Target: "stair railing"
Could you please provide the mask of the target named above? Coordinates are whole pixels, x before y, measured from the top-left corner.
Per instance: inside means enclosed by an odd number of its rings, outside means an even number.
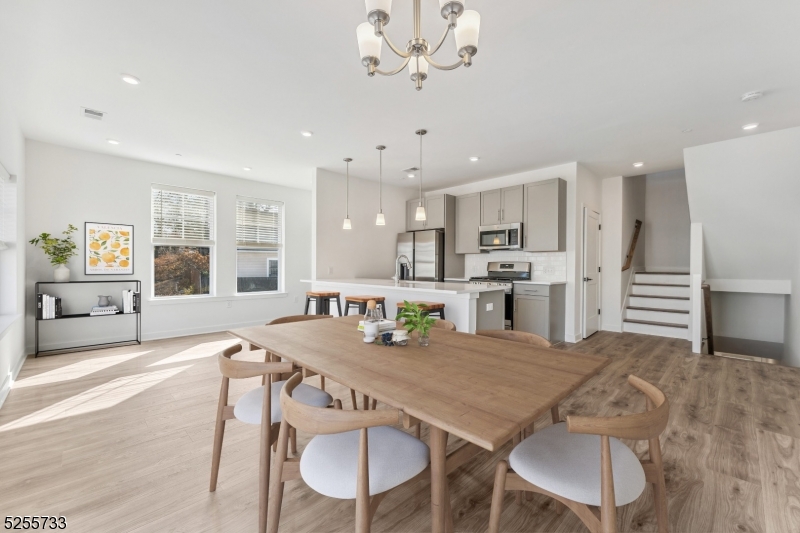
[[[630,268],[633,260],[636,246],[642,223],[638,218],[635,222],[635,226],[628,253],[626,257],[626,261],[622,268],[623,272]]]

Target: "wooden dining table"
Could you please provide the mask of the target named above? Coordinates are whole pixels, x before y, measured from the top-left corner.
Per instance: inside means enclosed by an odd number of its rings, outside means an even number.
[[[229,330],[232,335],[401,411],[406,428],[422,420],[430,426],[432,530],[436,533],[452,532],[452,516],[447,476],[482,450],[496,451],[595,375],[611,361],[605,357],[569,352],[441,329],[431,329],[429,346],[421,348],[413,337],[405,347],[392,347],[363,343],[363,334],[357,330],[358,316]],[[449,433],[466,441],[465,445],[447,456],[446,449]]]

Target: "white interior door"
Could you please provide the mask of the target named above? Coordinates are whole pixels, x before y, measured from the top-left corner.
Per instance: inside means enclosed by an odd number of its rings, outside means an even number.
[[[600,319],[600,222],[600,214],[584,207],[584,225],[583,272],[583,338],[586,338],[598,331]]]

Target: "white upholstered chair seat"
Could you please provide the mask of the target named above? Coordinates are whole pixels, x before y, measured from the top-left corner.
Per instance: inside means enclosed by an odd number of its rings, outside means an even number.
[[[307,485],[317,492],[330,497],[341,499],[356,499],[360,429],[341,433],[315,436],[307,445],[300,459],[300,474]],[[374,495],[379,494],[398,486],[414,477],[424,470],[429,463],[430,455],[428,446],[416,438],[393,427],[381,426],[368,429],[369,494]],[[292,396],[297,398],[297,388]]]
[[[234,407],[234,416],[240,421],[251,424],[261,424],[263,397],[265,386],[261,386],[246,393],[237,401]],[[332,403],[333,399],[331,395],[321,389],[300,383],[294,391],[293,396],[299,402],[316,407],[326,407]],[[282,417],[280,401],[280,391],[286,381],[272,382],[271,413],[271,423],[279,423]]]
[[[601,453],[600,436],[583,434],[569,433],[565,423],[559,423],[536,432],[516,446],[509,457],[509,466],[525,480],[556,495],[587,505],[601,506]],[[637,499],[645,489],[645,473],[639,460],[630,448],[612,436],[610,440],[616,506],[623,506]]]

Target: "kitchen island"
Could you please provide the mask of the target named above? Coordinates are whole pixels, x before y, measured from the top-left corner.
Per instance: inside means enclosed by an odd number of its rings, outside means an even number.
[[[385,297],[387,316],[391,319],[396,315],[397,303],[405,300],[414,301],[430,301],[444,303],[446,319],[455,323],[457,331],[473,333],[478,329],[504,329],[504,315],[505,295],[502,288],[488,287],[461,282],[398,281],[379,279],[330,279],[326,280],[300,280],[311,284],[312,291],[339,291],[344,314],[345,296],[368,295]],[[313,301],[308,313],[314,313]],[[331,313],[336,314],[335,306],[331,306]],[[357,309],[353,308],[351,314],[358,313]]]

